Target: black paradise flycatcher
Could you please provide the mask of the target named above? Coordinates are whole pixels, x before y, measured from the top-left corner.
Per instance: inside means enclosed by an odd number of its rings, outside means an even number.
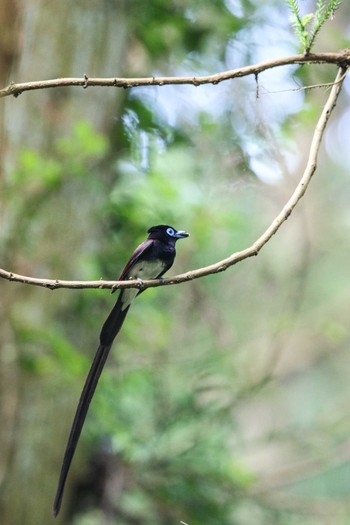
[[[103,326],[100,335],[100,342],[82,391],[67,443],[62,465],[53,507],[53,513],[55,517],[58,515],[61,505],[65,483],[87,413],[89,406],[113,342],[120,330],[132,302],[142,290],[131,288],[121,290],[118,299]],[[177,230],[167,225],[157,225],[148,229],[148,238],[137,247],[122,271],[118,280],[138,279],[143,280],[160,278],[173,264],[176,254],[175,245],[177,240],[190,236],[186,231]]]

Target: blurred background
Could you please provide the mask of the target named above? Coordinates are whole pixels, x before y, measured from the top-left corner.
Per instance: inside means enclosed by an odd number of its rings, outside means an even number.
[[[349,85],[346,81],[321,149],[318,168],[307,193],[285,225],[256,258],[245,261],[220,274],[174,287],[149,290],[136,301],[110,356],[93,401],[71,470],[58,524],[187,525],[344,525],[350,523],[350,330],[350,285]],[[333,82],[337,67],[317,64],[274,69],[258,76],[258,90],[254,76],[211,86],[176,86],[123,89],[105,88],[68,88],[34,91],[0,101],[1,192],[1,268],[36,277],[85,280],[116,279],[128,257],[153,224],[167,223],[190,232],[192,237],[179,243],[173,274],[208,265],[250,245],[265,230],[289,197],[304,170],[313,131],[329,89],[299,90],[303,86]],[[0,85],[61,77],[95,77],[210,74],[300,52],[285,2],[248,0],[148,0],[83,0],[53,2],[0,0]],[[98,342],[99,331],[115,300],[107,290],[49,290],[2,281],[0,309],[0,521],[2,525],[37,525],[53,523],[51,508],[66,440],[83,383]],[[350,3],[344,2],[316,39],[315,51],[337,51],[350,45]],[[299,2],[303,14],[315,10],[315,2]]]

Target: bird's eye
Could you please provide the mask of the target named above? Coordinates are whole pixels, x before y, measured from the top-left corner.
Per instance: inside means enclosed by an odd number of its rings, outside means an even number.
[[[174,229],[169,227],[166,231],[169,236],[174,236]]]

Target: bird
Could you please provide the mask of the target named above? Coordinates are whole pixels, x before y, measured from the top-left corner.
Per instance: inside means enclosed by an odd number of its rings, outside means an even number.
[[[148,237],[135,249],[119,276],[119,280],[139,280],[141,288],[126,288],[121,290],[118,298],[103,326],[100,335],[100,343],[98,347],[82,390],[68,439],[64,455],[52,510],[55,518],[58,514],[61,506],[65,485],[70,467],[86,416],[99,379],[113,343],[122,326],[133,300],[142,292],[142,280],[161,278],[172,266],[176,255],[175,245],[177,240],[188,237],[189,233],[183,230],[179,230],[167,225],[157,225],[147,229]]]

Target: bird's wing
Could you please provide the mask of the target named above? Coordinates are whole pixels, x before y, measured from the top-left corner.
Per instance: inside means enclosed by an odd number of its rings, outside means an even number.
[[[150,239],[147,239],[137,247],[123,269],[118,280],[138,279],[139,277],[140,270],[142,270],[142,262],[144,257],[147,257],[147,255],[153,247],[154,241]],[[120,307],[120,313],[122,313],[125,309],[129,307],[135,298],[140,292],[140,290],[135,288],[121,289],[118,302]],[[108,323],[111,315],[107,320],[103,328],[103,330]],[[117,312],[114,310],[114,318]]]
[[[140,258],[141,256],[145,256],[150,249],[152,248],[154,241],[150,239],[147,239],[139,245],[135,250],[130,258],[121,272],[119,276],[119,280],[126,280],[130,278],[130,272],[135,264]]]

